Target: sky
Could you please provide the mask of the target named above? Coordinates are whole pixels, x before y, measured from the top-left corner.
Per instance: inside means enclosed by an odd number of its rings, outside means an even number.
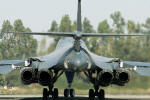
[[[0,0],[0,29],[4,20],[10,20],[12,24],[16,19],[21,19],[23,22],[25,27],[29,27],[32,31],[37,32],[43,32],[48,30],[52,21],[55,20],[59,23],[63,15],[67,14],[70,16],[71,20],[76,20],[77,8],[77,0]],[[83,18],[83,17],[87,17],[91,22],[91,24],[95,26],[93,27],[96,29],[99,22],[104,20],[105,19],[111,20],[110,19],[110,14],[114,13],[116,11],[120,11],[125,19],[128,20],[128,19],[133,20],[136,22],[144,23],[145,20],[149,17],[150,17],[150,0],[82,0],[82,20]]]

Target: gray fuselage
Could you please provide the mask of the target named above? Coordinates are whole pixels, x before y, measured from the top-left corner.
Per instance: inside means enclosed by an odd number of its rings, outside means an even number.
[[[61,51],[62,49],[64,53],[59,61],[59,64],[57,64],[62,66],[63,64],[63,68],[66,70],[73,71],[81,71],[90,69],[92,65],[92,60],[88,52],[89,52],[85,44],[81,39],[80,42],[80,47],[81,45],[80,51],[76,51],[74,48],[74,39],[72,38],[64,38],[60,40],[59,41],[57,45],[56,50],[56,51],[59,50]]]

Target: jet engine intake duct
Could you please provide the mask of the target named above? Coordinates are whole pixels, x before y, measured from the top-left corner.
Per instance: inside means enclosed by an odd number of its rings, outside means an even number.
[[[23,84],[28,85],[32,83],[35,83],[35,79],[36,77],[35,73],[35,69],[34,69],[30,67],[26,67],[20,70],[22,71],[20,72],[21,76],[21,80]]]
[[[109,86],[113,80],[113,72],[105,70],[104,70],[100,72],[99,73],[97,77],[97,80],[99,84],[99,85],[104,86]]]
[[[127,71],[121,70],[123,71],[117,71],[116,74],[116,78],[118,82],[118,84],[122,85],[128,82],[129,82],[130,78],[129,72]]]
[[[48,70],[47,70],[43,69],[45,70],[41,70],[38,72],[38,76],[39,84],[43,86],[48,86],[52,81],[53,75],[52,71]]]

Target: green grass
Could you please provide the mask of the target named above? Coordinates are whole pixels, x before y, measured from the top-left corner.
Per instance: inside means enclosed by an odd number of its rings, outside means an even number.
[[[81,90],[86,90],[90,88],[94,88],[92,87],[93,85],[82,81],[82,80],[78,78],[80,77],[75,77],[73,83],[72,84],[72,88],[78,89]],[[56,87],[60,89],[64,89],[67,88],[68,85],[67,82],[65,75],[63,74],[58,80],[55,84]]]
[[[150,90],[149,85],[150,87],[150,82],[148,78],[147,77],[143,77],[135,78],[138,77],[133,75],[133,81],[132,79],[129,83],[122,87],[113,85],[108,87],[104,88],[106,92],[106,94],[150,94]],[[24,85],[20,86],[14,90],[10,89],[8,89],[6,90],[1,87],[0,90],[0,94],[42,94],[42,89],[45,87],[38,85],[40,84],[36,84],[36,88],[33,89],[31,85],[27,86]],[[85,82],[83,82],[80,78],[76,76],[74,79],[72,86],[72,88],[74,88],[76,92],[76,94],[88,94],[88,90],[94,87],[93,86],[93,85],[89,83]],[[65,75],[63,74],[58,80],[55,84],[55,87],[59,89],[59,93],[62,94],[63,94],[64,89],[67,88],[67,84],[68,86]]]

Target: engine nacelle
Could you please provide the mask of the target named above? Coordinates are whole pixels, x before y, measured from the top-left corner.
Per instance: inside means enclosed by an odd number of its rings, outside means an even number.
[[[40,70],[38,73],[38,78],[39,84],[43,86],[47,86],[51,83],[53,76],[53,75],[52,71],[48,70]]]
[[[97,77],[97,80],[99,84],[99,85],[103,86],[107,86],[110,85],[113,80],[113,73],[110,71],[104,70],[100,72],[99,73]]]
[[[129,82],[130,78],[130,76],[129,72],[122,70],[121,71],[117,71],[116,74],[115,78],[116,78],[118,86],[119,85],[124,85],[124,84]]]
[[[28,85],[32,83],[35,83],[35,79],[36,77],[35,73],[35,69],[34,69],[30,67],[26,67],[20,70],[22,71],[20,72],[21,76],[21,80],[23,84]]]

